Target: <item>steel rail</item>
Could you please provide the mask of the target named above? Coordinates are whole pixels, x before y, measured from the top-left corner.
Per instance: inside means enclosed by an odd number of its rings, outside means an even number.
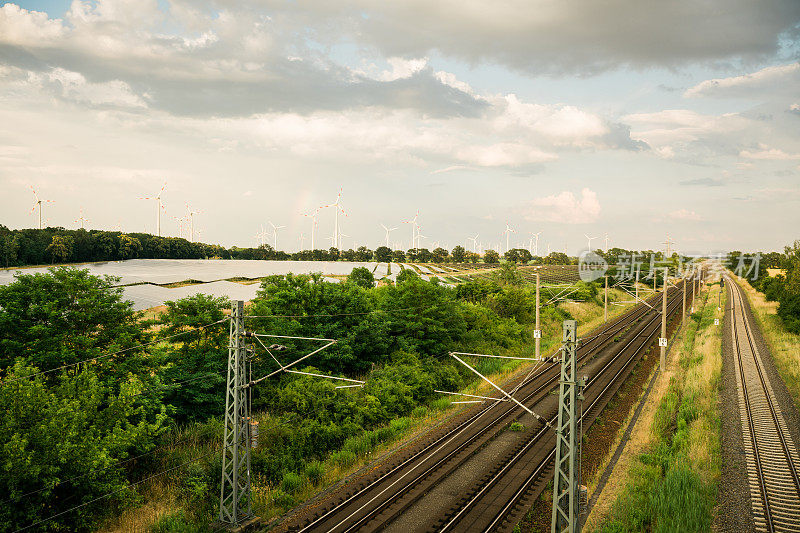
[[[648,328],[652,328],[642,343],[631,352],[628,358],[606,384],[579,418],[579,422],[583,421],[600,400],[604,399],[604,395],[631,363],[654,338],[658,331],[658,313],[652,316],[651,322],[647,324],[609,361],[587,382],[586,389],[595,384],[605,373],[609,369],[625,354],[627,349],[631,346],[645,334]],[[486,493],[491,488],[535,445],[548,433],[546,426],[540,429],[535,436],[507,461],[505,465],[463,506],[438,533],[444,533],[457,523]],[[541,463],[537,465],[532,474],[525,481],[509,501],[494,518],[484,531],[494,531],[497,524],[503,520],[510,510],[514,508],[519,500],[528,490],[531,484],[540,474],[554,456],[555,446]],[[667,314],[671,314],[677,310],[677,299],[673,299]],[[551,421],[556,419],[555,415]]]
[[[788,445],[787,439],[782,429],[774,399],[768,385],[759,361],[743,302],[742,289],[728,277],[728,284],[733,287],[731,294],[736,296],[732,300],[732,329],[740,380],[741,380],[747,426],[749,430],[757,484],[761,496],[767,531],[771,532],[780,530],[776,526],[770,487],[765,470],[763,454],[769,452],[764,444],[760,444],[760,440],[766,437],[763,433],[759,434],[750,398],[751,394],[747,382],[738,328],[736,320],[737,307],[744,329],[744,335],[751,350],[753,365],[757,373],[761,387],[759,393],[763,391],[764,397],[772,419],[774,432],[778,437],[783,458],[790,472],[795,491],[800,495],[800,483],[796,466]],[[776,487],[772,487],[774,493]]]
[[[479,420],[501,402],[494,402],[473,415],[374,480],[305,525],[299,532],[310,531],[339,510],[353,502],[377,485],[428,453],[434,454],[440,446],[446,445]],[[512,414],[515,409],[509,408],[498,415],[476,433],[470,436],[456,448],[432,464],[410,482],[402,487],[394,496],[383,501],[377,508],[372,510],[345,531],[357,527],[394,502],[411,486],[415,484],[475,442],[479,438],[496,427],[505,418]],[[630,314],[617,317],[600,332],[592,337],[582,348],[584,352],[578,361],[584,361],[595,353],[597,349],[604,347],[605,339],[631,326],[650,311],[647,306],[639,304]],[[342,519],[327,531],[332,531],[339,527],[361,511],[400,480],[397,480],[366,503]],[[527,387],[554,370],[558,364],[552,364],[548,366],[543,366],[520,387]],[[553,381],[557,379],[558,375],[554,374],[543,383],[537,386],[534,391],[526,395],[523,401],[524,403],[551,386]],[[409,472],[418,466],[417,464]]]

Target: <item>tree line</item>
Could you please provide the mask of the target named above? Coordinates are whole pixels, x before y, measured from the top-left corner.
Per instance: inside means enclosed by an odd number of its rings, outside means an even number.
[[[266,244],[256,247],[230,247],[194,242],[178,237],[161,237],[145,233],[128,233],[117,231],[53,228],[12,230],[0,224],[0,265],[7,267],[136,259],[221,259],[321,261],[389,262],[476,263],[482,261],[489,264],[499,264],[502,256],[496,251],[487,249],[482,256],[459,245],[450,250],[440,247],[430,250],[426,248],[415,248],[404,251],[381,246],[373,250],[363,246],[354,249],[342,250],[334,248],[284,252]],[[546,257],[536,257],[524,248],[508,250],[502,257],[507,261],[523,264],[534,262],[549,264],[572,264],[576,259],[555,251]]]
[[[796,240],[792,245],[784,247],[783,253],[777,252],[772,252],[762,255],[759,260],[755,260],[753,254],[744,254],[740,251],[733,251],[728,256],[726,266],[732,270],[740,269],[742,275],[753,287],[764,294],[767,300],[778,302],[777,314],[781,319],[787,330],[793,333],[800,333],[800,240]],[[779,269],[774,275],[770,275],[768,269]]]

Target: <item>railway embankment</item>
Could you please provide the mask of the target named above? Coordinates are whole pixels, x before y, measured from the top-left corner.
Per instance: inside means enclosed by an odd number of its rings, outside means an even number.
[[[586,524],[586,531],[708,531],[714,518],[721,467],[720,439],[721,431],[720,405],[718,401],[722,364],[721,344],[722,336],[722,312],[717,305],[719,286],[713,285],[698,295],[693,314],[675,339],[676,344],[668,361],[667,370],[656,381],[643,406],[639,424],[634,427],[625,450],[619,458],[611,482],[606,486]]]

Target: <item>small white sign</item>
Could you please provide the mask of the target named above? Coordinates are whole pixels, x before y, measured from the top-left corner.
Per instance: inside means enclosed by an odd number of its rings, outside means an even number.
[[[665,338],[660,338],[658,339],[659,347],[666,347],[668,346],[667,339]]]
[[[717,311],[720,311],[721,309],[722,308],[718,306],[717,309]]]
[[[533,335],[535,339],[539,339],[542,337],[541,332],[541,330],[534,330],[533,333]]]
[[[694,307],[692,306],[690,310],[690,313],[693,314],[694,312]]]
[[[716,318],[714,320],[714,325],[717,326],[720,324],[720,319]]]

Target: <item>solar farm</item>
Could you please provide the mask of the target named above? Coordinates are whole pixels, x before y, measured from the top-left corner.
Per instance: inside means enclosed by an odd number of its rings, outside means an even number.
[[[498,266],[481,263],[448,263],[438,264],[313,261],[221,260],[136,259],[123,261],[101,262],[76,265],[76,268],[87,269],[92,275],[119,277],[115,285],[122,288],[126,299],[134,302],[134,310],[144,310],[199,293],[251,301],[259,288],[258,279],[273,275],[322,273],[325,281],[336,283],[358,266],[371,270],[376,280],[394,281],[401,270],[410,269],[426,280],[436,277],[449,286],[482,279],[490,280]],[[527,281],[534,281],[538,272],[543,283],[573,283],[579,280],[577,265],[539,265],[520,267],[519,271]],[[0,270],[0,285],[10,284],[18,272],[29,274],[47,272],[47,267]]]

